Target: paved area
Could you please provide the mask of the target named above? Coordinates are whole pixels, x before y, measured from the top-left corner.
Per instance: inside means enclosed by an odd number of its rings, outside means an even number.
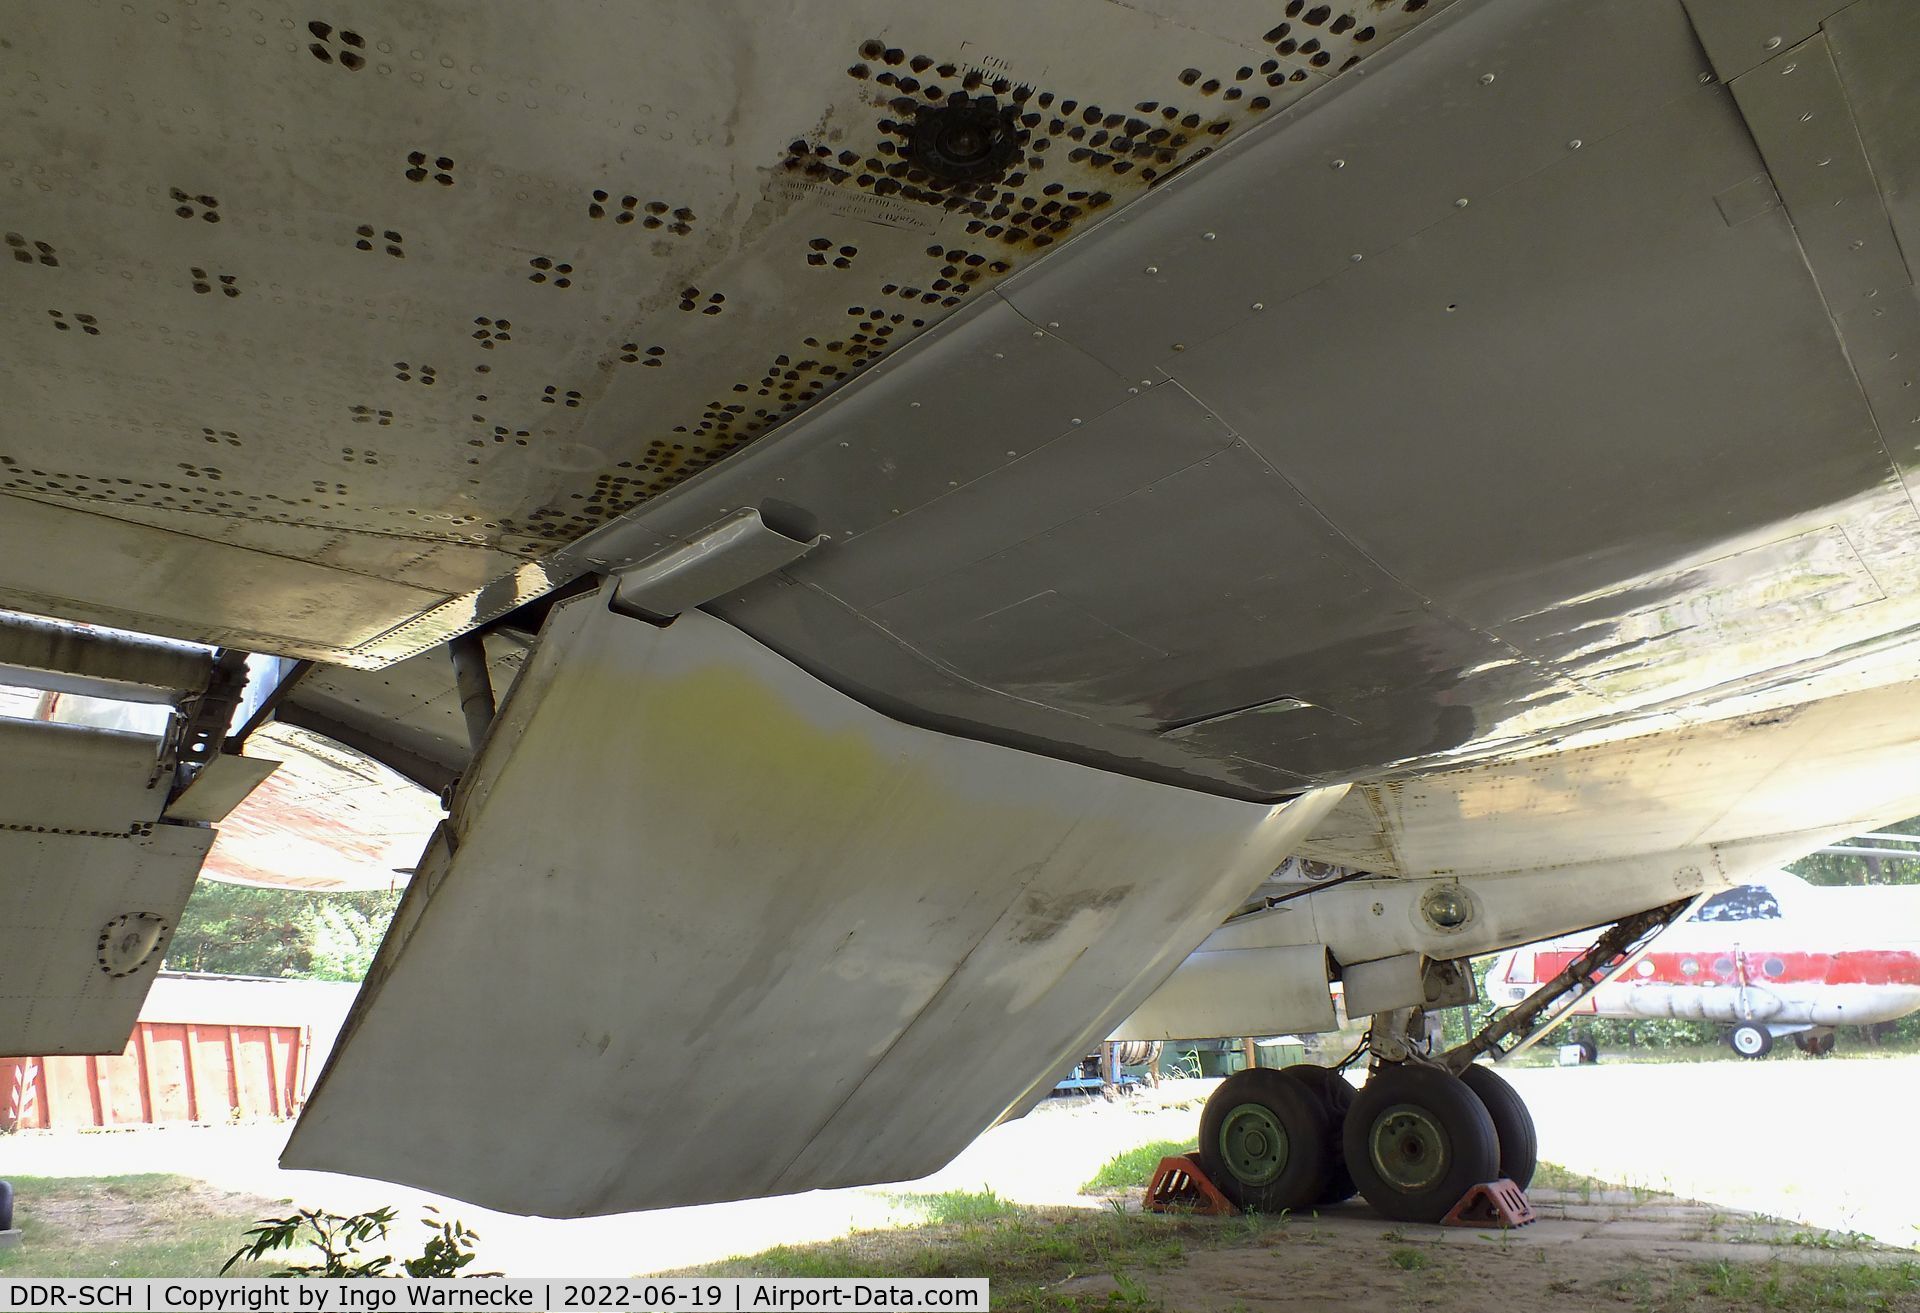
[[[1821,1267],[1895,1264],[1912,1259],[1909,1253],[1850,1245],[1830,1249],[1808,1243],[1814,1234],[1791,1224],[1772,1225],[1714,1207],[1635,1192],[1573,1193],[1541,1189],[1532,1199],[1541,1219],[1520,1230],[1505,1232],[1387,1223],[1358,1201],[1319,1214],[1248,1227],[1241,1219],[1221,1219],[1237,1232],[1228,1248],[1191,1247],[1180,1265],[1127,1273],[1130,1290],[1104,1271],[1061,1283],[1051,1293],[1136,1307],[1152,1303],[1189,1313],[1343,1313],[1349,1310],[1406,1309],[1429,1313],[1485,1313],[1486,1309],[1717,1308],[1736,1303],[1727,1296],[1749,1280],[1774,1289],[1765,1307],[1909,1307],[1909,1303],[1813,1304]],[[1887,1288],[1904,1292],[1912,1285],[1902,1272],[1888,1270]]]
[[[1863,1232],[1886,1244],[1920,1247],[1920,1209],[1914,1205],[1914,1183],[1920,1180],[1920,1142],[1907,1123],[1920,1082],[1920,1057],[1814,1060],[1778,1054],[1760,1061],[1669,1064],[1601,1063],[1593,1067],[1521,1070],[1509,1075],[1534,1112],[1544,1157],[1589,1176],[1652,1188],[1726,1208],[1784,1217],[1827,1229]]]

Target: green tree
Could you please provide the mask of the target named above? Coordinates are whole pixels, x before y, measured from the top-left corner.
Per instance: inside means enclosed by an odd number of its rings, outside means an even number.
[[[355,981],[363,977],[400,897],[398,892],[381,891],[335,894],[249,887],[202,880],[194,889],[169,946],[165,964],[169,970],[229,974]]]
[[[1814,853],[1789,865],[1786,869],[1817,885],[1920,884],[1920,846],[1913,857],[1896,857],[1877,855]],[[1920,817],[1881,826],[1878,832],[1920,835]],[[1842,841],[1842,845],[1894,849],[1906,846],[1897,843],[1862,840],[1858,845]]]
[[[345,901],[315,899],[302,913],[311,953],[308,975],[318,980],[358,981],[365,978],[392,915],[393,905],[371,911]]]

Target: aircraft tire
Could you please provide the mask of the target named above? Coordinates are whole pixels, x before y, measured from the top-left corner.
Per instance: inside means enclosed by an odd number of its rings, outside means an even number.
[[[1766,1057],[1773,1047],[1773,1036],[1765,1027],[1748,1023],[1738,1025],[1728,1034],[1727,1043],[1741,1057],[1755,1060]]]
[[[1485,1106],[1494,1124],[1499,1145],[1499,1176],[1510,1179],[1523,1190],[1529,1186],[1537,1165],[1537,1133],[1530,1111],[1517,1091],[1492,1068],[1471,1063],[1459,1076]]]
[[[1269,1068],[1253,1068],[1233,1074],[1210,1097],[1201,1116],[1198,1154],[1203,1171],[1228,1199],[1249,1212],[1299,1211],[1317,1204],[1328,1187],[1330,1150],[1324,1103],[1300,1080]]]
[[[1473,1185],[1495,1180],[1500,1160],[1500,1142],[1488,1108],[1461,1079],[1439,1068],[1400,1064],[1381,1067],[1359,1091],[1348,1114],[1344,1136],[1346,1163],[1367,1202],[1388,1219],[1418,1223],[1438,1223]]]
[[[1344,1121],[1356,1094],[1354,1087],[1337,1071],[1311,1063],[1299,1063],[1280,1069],[1281,1074],[1299,1082],[1309,1091],[1323,1114],[1323,1133],[1328,1149],[1327,1185],[1315,1203],[1328,1206],[1352,1198],[1359,1190],[1346,1166],[1344,1150]]]

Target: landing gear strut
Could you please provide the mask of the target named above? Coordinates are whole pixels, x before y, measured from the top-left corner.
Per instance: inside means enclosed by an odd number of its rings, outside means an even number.
[[[1815,1029],[1794,1034],[1795,1045],[1803,1052],[1814,1057],[1824,1057],[1831,1054],[1835,1046],[1836,1036],[1832,1030]]]

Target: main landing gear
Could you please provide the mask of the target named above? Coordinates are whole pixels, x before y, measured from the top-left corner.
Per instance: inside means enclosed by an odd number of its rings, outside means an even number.
[[[1524,1191],[1537,1167],[1537,1141],[1533,1119],[1516,1091],[1492,1069],[1473,1064],[1479,1055],[1508,1056],[1541,1039],[1584,997],[1625,970],[1645,946],[1691,905],[1684,899],[1622,919],[1519,1004],[1460,1047],[1441,1053],[1431,1038],[1428,1012],[1412,1007],[1376,1014],[1368,1040],[1372,1060],[1369,1080],[1356,1092],[1339,1072],[1308,1065],[1243,1071],[1227,1079],[1208,1101],[1202,1117],[1198,1153],[1201,1168],[1223,1195],[1243,1208],[1262,1211],[1300,1210],[1338,1202],[1358,1193],[1391,1220],[1440,1222],[1473,1186],[1507,1177]]]
[[[1338,1071],[1311,1065],[1247,1070],[1229,1077],[1209,1100],[1202,1115],[1198,1156],[1206,1175],[1232,1202],[1252,1212],[1300,1211],[1341,1202],[1359,1192],[1383,1215],[1398,1221],[1437,1222],[1475,1185],[1506,1176],[1525,1189],[1535,1170],[1536,1139],[1531,1116],[1513,1088],[1489,1067],[1469,1066],[1458,1076],[1436,1061],[1381,1062],[1358,1092]]]

